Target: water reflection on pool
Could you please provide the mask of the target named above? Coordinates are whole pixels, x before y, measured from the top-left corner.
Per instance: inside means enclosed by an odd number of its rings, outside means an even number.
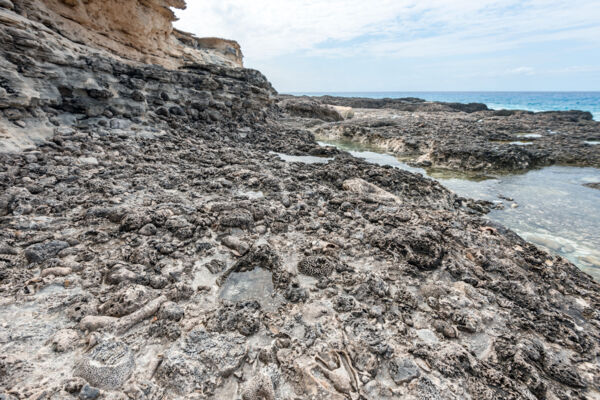
[[[321,157],[313,156],[298,156],[290,155],[282,153],[271,153],[276,155],[282,160],[288,162],[296,162],[310,164],[321,164],[321,163],[325,164],[332,160],[332,158]]]
[[[274,292],[271,272],[258,267],[250,271],[233,273],[228,277],[219,294],[220,298],[230,301],[235,302],[256,301],[260,303],[262,308],[269,311],[274,311],[280,302],[278,298],[274,298]]]
[[[345,142],[322,142],[321,145],[332,145],[348,151],[355,156],[376,164],[392,166],[431,177],[437,180],[449,189],[461,196],[492,201],[503,201],[507,207],[503,210],[493,210],[488,217],[510,228],[526,239],[565,257],[598,280],[600,280],[600,190],[582,186],[587,183],[600,182],[600,169],[555,166],[531,171],[525,174],[494,177],[474,180],[466,179],[464,175],[454,175],[412,167],[390,155],[377,152],[372,148],[366,148]]]

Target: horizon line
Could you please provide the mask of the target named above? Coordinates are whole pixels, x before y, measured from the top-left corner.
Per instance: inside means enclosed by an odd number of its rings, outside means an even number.
[[[309,94],[330,93],[600,93],[600,90],[386,90],[382,91],[374,90],[370,91],[360,90],[355,91],[349,90],[310,91],[305,91],[295,90],[293,91],[278,91],[282,94],[305,93]]]

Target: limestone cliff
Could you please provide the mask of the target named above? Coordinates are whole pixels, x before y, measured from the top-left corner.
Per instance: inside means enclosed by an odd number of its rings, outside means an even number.
[[[232,41],[212,38],[204,39],[197,38],[190,34],[173,30],[172,22],[177,19],[171,8],[185,9],[186,5],[184,0],[12,0],[15,11],[28,18],[39,22],[73,41],[109,51],[125,58],[150,64],[158,64],[172,69],[190,62],[216,64],[237,67],[242,67],[242,55],[239,45]]]

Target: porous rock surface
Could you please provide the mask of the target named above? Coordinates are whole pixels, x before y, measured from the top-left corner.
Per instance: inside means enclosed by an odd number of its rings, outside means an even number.
[[[260,73],[242,68],[229,68],[219,64],[193,61],[176,70],[168,70],[160,66],[135,63],[128,59],[110,56],[103,50],[86,43],[69,41],[50,21],[45,25],[36,19],[29,18],[29,14],[35,14],[39,9],[26,7],[21,14],[0,8],[0,66],[3,72],[0,82],[0,151],[13,151],[42,142],[56,131],[92,124],[113,129],[139,130],[139,126],[145,126],[145,135],[160,133],[162,124],[154,121],[173,117],[182,120],[227,120],[234,124],[245,118],[264,118],[263,108],[269,105],[272,88]],[[93,163],[94,158],[82,160]]]
[[[174,71],[153,65],[133,64],[64,39],[53,49],[56,32],[27,17],[22,11],[2,11],[2,81],[1,126],[12,128],[0,156],[0,398],[11,399],[444,399],[595,399],[600,395],[600,286],[566,260],[549,254],[484,218],[478,204],[453,194],[432,180],[405,171],[368,164],[336,149],[318,147],[312,133],[276,104],[276,93],[258,71],[195,63]],[[285,162],[276,153],[303,156],[314,154],[332,158],[328,163]]]

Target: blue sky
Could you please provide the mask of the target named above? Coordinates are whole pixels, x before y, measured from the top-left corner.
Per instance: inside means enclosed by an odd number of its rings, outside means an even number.
[[[262,71],[280,92],[384,91],[571,90],[600,90],[600,0],[369,0],[188,0],[188,9],[177,12],[179,19],[175,27],[202,36],[215,36],[238,40],[245,55],[245,66]]]

